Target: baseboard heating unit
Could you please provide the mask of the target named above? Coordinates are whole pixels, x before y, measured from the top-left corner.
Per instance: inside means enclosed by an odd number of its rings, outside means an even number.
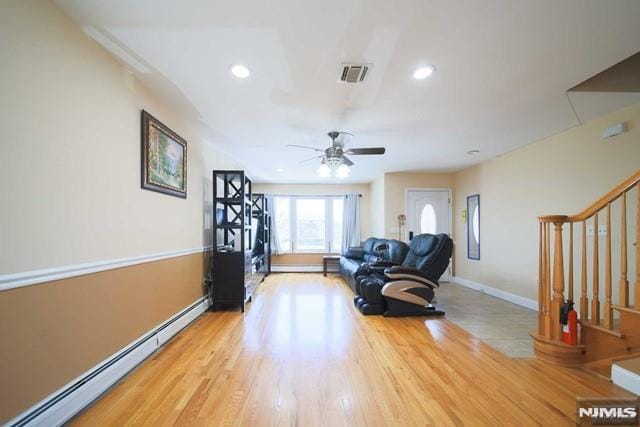
[[[176,334],[195,320],[208,309],[208,300],[204,297],[164,322],[104,361],[38,403],[6,424],[8,426],[58,426],[64,423],[99,397],[114,384],[156,351]]]

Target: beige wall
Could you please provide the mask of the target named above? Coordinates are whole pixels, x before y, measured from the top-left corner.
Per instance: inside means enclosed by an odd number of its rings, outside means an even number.
[[[385,177],[383,173],[374,180],[374,181],[370,183],[370,213],[369,215],[371,227],[371,236],[385,236]]]
[[[253,192],[277,195],[319,195],[324,196],[339,195],[343,195],[351,193],[358,193],[362,195],[360,202],[361,204],[361,237],[363,240],[371,235],[370,222],[370,186],[367,184],[276,184],[256,183],[253,187]],[[280,256],[272,256],[272,265],[313,264],[317,265],[322,263],[322,254],[288,254]]]
[[[0,51],[4,53],[0,86],[0,129],[4,153],[0,158],[0,192],[3,198],[0,213],[0,273],[10,273],[203,246],[203,226],[204,186],[213,165],[230,166],[230,162],[206,144],[194,130],[189,120],[140,85],[113,57],[87,36],[52,4],[45,1],[15,1],[2,2],[0,14]],[[188,141],[188,196],[186,200],[140,189],[140,109],[146,109]]]
[[[453,174],[445,173],[399,172],[397,173],[384,173],[384,180],[385,218],[385,228],[384,233],[385,237],[404,240],[402,236],[398,237],[398,226],[397,217],[401,214],[406,214],[405,199],[405,190],[410,188],[433,189],[453,189]]]
[[[454,235],[456,243],[456,276],[464,278],[537,300],[537,216],[544,214],[576,214],[640,168],[640,104],[636,104],[492,160],[454,174]],[[461,212],[465,208],[467,195],[480,193],[481,209],[481,261],[475,261],[466,259],[466,231]],[[611,140],[603,140],[601,136],[603,127],[626,120],[630,131]],[[619,216],[619,207],[614,205],[612,230],[616,230],[615,221]],[[614,234],[613,248],[617,250],[617,235]],[[604,248],[604,238],[599,245]],[[614,258],[614,270],[618,264]]]
[[[322,265],[323,261],[323,256],[331,254],[321,253],[287,253],[289,254],[272,255],[272,266],[317,266]]]
[[[234,164],[202,140],[189,119],[144,88],[123,66],[87,36],[49,1],[15,0],[0,2],[0,51],[2,55],[0,86],[0,138],[3,152],[0,158],[0,274],[109,260],[203,246],[210,241],[210,217],[211,169],[217,167],[233,168]],[[0,423],[14,416],[202,296],[203,258],[200,254],[0,292]],[[188,196],[186,200],[140,189],[140,110],[145,108],[188,141]]]

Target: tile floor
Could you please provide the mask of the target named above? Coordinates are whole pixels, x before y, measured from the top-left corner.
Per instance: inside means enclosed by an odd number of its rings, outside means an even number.
[[[537,312],[462,286],[454,283],[442,283],[436,294],[436,306],[446,312],[446,318],[488,344],[510,357],[525,358],[534,357],[532,343],[529,333],[537,328]]]

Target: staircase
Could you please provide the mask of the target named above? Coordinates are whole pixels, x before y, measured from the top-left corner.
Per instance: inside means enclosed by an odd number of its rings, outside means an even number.
[[[640,241],[640,170],[577,215],[547,215],[539,217],[539,300],[538,330],[532,333],[535,354],[539,359],[556,365],[592,368],[601,374],[611,376],[611,365],[640,353],[640,252],[636,244]],[[560,310],[565,300],[575,301],[579,317],[579,345],[567,345],[562,340],[562,326],[560,322]],[[634,281],[631,287],[628,276],[630,258]]]

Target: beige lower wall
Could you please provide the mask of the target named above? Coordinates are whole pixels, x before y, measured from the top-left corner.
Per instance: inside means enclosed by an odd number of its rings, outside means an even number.
[[[582,210],[640,168],[640,104],[636,104],[492,160],[454,174],[454,226],[456,275],[474,281],[528,298],[537,299],[538,214],[575,214]],[[481,260],[477,261],[466,259],[466,225],[462,219],[462,211],[466,206],[466,196],[480,193]],[[609,140],[603,140],[600,135],[605,127],[623,121],[627,122],[629,132]],[[614,205],[612,230],[619,230],[614,223],[619,217],[619,207]],[[619,254],[616,233],[612,245],[615,253]],[[614,260],[614,278],[617,267],[618,255]],[[600,238],[600,248],[604,248],[604,238]],[[636,218],[630,205],[631,218]],[[635,189],[631,200],[635,200]],[[601,264],[605,255],[601,254]]]
[[[272,255],[272,265],[322,265],[323,261],[323,256],[331,254],[317,253],[299,253],[294,254],[290,254]]]
[[[404,236],[398,236],[398,224],[397,217],[401,214],[406,214],[405,199],[405,191],[410,188],[431,189],[452,189],[454,184],[453,179],[453,174],[449,173],[405,172],[400,172],[396,173],[384,173],[384,187],[385,209],[384,211],[385,223],[384,237],[389,238],[404,240]]]
[[[199,253],[147,263],[0,292],[0,423],[8,421],[161,323],[198,300],[203,294],[202,281],[205,257]]]

